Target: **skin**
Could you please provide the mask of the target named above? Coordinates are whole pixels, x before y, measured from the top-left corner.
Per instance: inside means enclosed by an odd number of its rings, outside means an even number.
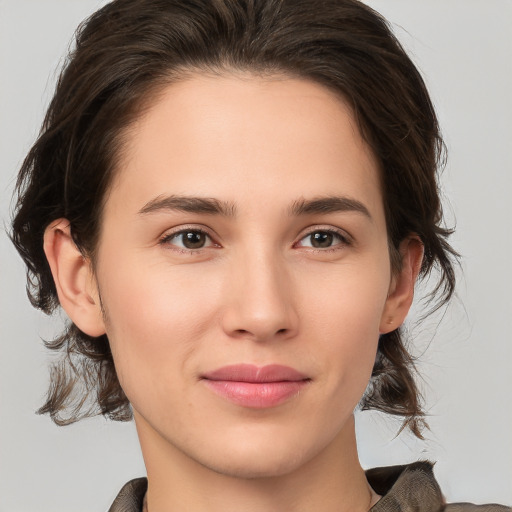
[[[236,74],[221,76],[196,75],[168,86],[126,133],[126,147],[105,205],[95,271],[73,244],[66,219],[56,220],[45,232],[45,247],[63,308],[83,331],[93,336],[108,333],[119,379],[132,407],[149,478],[148,499],[149,511],[319,511],[364,511],[376,501],[357,459],[353,412],[367,385],[373,367],[379,335],[399,327],[409,309],[422,254],[421,243],[411,236],[399,246],[403,261],[400,273],[391,272],[378,164],[359,134],[350,110],[339,96],[312,82],[284,77],[265,78]],[[288,365],[308,376],[308,385],[279,406],[260,409],[246,408],[212,392],[200,377],[220,367],[239,363]],[[222,213],[176,209],[177,197],[213,198],[225,206]],[[326,212],[297,208],[302,204],[335,196],[343,200]],[[185,229],[199,246],[186,248],[182,234]],[[314,233],[324,242],[315,248]]]

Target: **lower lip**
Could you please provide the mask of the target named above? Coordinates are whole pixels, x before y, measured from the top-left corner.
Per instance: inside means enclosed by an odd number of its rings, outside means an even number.
[[[254,382],[230,381],[214,380],[204,379],[205,384],[214,392],[234,403],[245,407],[258,409],[274,407],[283,403],[300,393],[308,383],[308,380],[292,381],[264,382],[252,383]]]

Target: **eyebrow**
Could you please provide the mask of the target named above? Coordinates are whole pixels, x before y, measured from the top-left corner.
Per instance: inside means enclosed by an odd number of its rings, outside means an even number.
[[[290,215],[295,216],[314,214],[326,214],[338,212],[355,212],[360,213],[372,220],[371,214],[366,206],[361,202],[355,199],[343,196],[330,196],[326,197],[314,198],[310,200],[301,199],[294,202],[290,209]]]
[[[149,201],[139,210],[138,214],[143,215],[165,211],[180,211],[190,213],[213,215],[220,215],[228,217],[235,217],[237,208],[234,203],[206,197],[183,196],[175,195],[165,196],[161,195]],[[308,200],[302,198],[293,202],[287,213],[291,216],[299,216],[315,214],[326,214],[338,212],[355,212],[360,213],[367,217],[371,220],[372,218],[366,206],[358,200],[343,196],[329,196],[315,198]]]
[[[171,195],[172,196],[159,196],[151,200],[142,207],[138,213],[142,215],[164,211],[175,210],[189,213],[193,213],[213,215],[221,215],[229,217],[233,217],[236,213],[236,207],[233,203],[221,201],[214,198]]]

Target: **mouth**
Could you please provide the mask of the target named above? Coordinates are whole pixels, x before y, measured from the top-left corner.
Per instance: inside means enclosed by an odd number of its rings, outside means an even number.
[[[310,378],[293,368],[281,365],[269,365],[261,367],[248,364],[224,366],[204,375],[200,378],[211,391],[237,405],[249,408],[260,409],[274,407],[284,403],[296,396],[311,382]]]

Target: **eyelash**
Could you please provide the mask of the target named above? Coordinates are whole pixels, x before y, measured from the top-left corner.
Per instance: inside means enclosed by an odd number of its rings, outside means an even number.
[[[222,247],[215,242],[209,232],[200,227],[189,227],[181,228],[177,231],[165,234],[159,240],[159,245],[166,246],[172,245],[174,250],[181,253],[197,255],[203,252],[203,250],[212,247],[217,248]],[[350,237],[345,233],[339,230],[333,229],[332,227],[326,228],[319,226],[313,227],[296,242],[292,245],[295,247],[303,240],[311,236],[316,233],[331,235],[339,240],[339,243],[325,248],[319,248],[304,246],[309,252],[322,253],[337,251],[344,247],[352,245]],[[187,233],[194,233],[204,235],[210,240],[210,245],[206,247],[195,248],[182,248],[170,243],[174,239]]]
[[[325,248],[306,247],[309,252],[321,253],[332,252],[337,251],[345,247],[352,245],[352,241],[348,235],[344,232],[340,230],[334,229],[332,227],[328,227],[314,226],[295,243],[294,246],[303,240],[311,236],[316,233],[319,233],[331,235],[339,240],[339,243],[329,247]]]
[[[186,254],[199,254],[205,249],[212,247],[220,247],[220,245],[215,243],[212,238],[209,232],[201,228],[192,226],[190,227],[180,228],[178,231],[167,233],[159,239],[159,245],[165,246],[172,245],[174,250]],[[203,235],[207,237],[210,241],[211,245],[194,249],[182,248],[170,243],[172,240],[187,233],[195,233]]]

